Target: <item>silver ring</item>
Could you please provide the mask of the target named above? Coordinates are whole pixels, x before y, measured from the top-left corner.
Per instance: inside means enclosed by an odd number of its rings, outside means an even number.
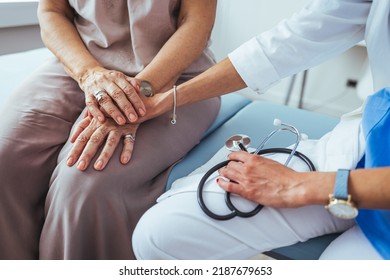
[[[135,137],[132,133],[128,133],[130,134],[124,135],[124,139],[128,139],[127,138],[131,140],[133,143],[135,141]]]
[[[100,90],[97,91],[93,93],[93,94],[95,98],[97,101],[97,102],[101,102],[100,101],[106,93],[104,92],[106,91]]]

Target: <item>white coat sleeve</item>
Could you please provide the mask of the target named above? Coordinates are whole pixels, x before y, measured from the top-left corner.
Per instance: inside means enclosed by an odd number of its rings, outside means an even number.
[[[229,54],[229,58],[247,86],[256,92],[261,93],[281,79],[292,75],[317,65],[346,50],[364,39],[365,28],[372,1],[362,0],[313,0],[300,11],[288,19],[282,21],[275,27],[251,39]]]

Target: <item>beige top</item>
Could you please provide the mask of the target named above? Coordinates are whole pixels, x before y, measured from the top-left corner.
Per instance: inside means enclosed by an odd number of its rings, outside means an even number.
[[[145,67],[156,55],[165,43],[177,29],[177,19],[179,12],[180,4],[180,0],[101,0],[97,1],[81,0],[69,0],[70,4],[76,12],[75,23],[77,29],[82,39],[89,50],[96,58],[101,63],[107,68],[121,71],[131,76],[134,76],[145,68]],[[207,47],[204,51],[192,65],[185,70],[180,79],[188,79],[193,77],[205,70],[215,63],[214,57],[211,51]]]

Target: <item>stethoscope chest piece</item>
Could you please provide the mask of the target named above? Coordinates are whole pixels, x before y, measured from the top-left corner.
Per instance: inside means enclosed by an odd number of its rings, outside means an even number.
[[[241,143],[245,148],[248,148],[250,146],[251,140],[249,136],[242,134],[237,134],[230,137],[226,140],[225,145],[226,148],[231,151],[239,151],[243,149],[240,146]]]

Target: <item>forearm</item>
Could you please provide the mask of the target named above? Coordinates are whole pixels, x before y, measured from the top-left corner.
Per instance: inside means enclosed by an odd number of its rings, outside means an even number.
[[[182,84],[177,87],[177,106],[181,106],[214,97],[219,96],[245,88],[246,85],[237,72],[231,63],[229,59],[225,59],[194,78]],[[149,119],[157,116],[172,110],[173,106],[173,89],[171,89],[166,92],[158,94],[153,97],[152,105],[146,118]]]
[[[79,82],[88,70],[101,66],[98,62],[89,52],[82,41],[73,23],[73,13],[67,1],[60,0],[62,1],[40,1],[38,12],[38,16],[41,29],[41,35],[44,43],[62,63],[71,77]]]
[[[348,192],[352,195],[352,200],[357,204],[358,208],[379,209],[390,209],[390,168],[375,168],[373,169],[362,169],[352,170],[350,173],[348,188]],[[335,172],[311,172],[302,174],[302,186],[304,190],[306,202],[303,204],[319,204],[326,205],[329,200],[329,194],[334,193]]]
[[[143,80],[147,80],[153,85],[155,92],[162,92],[167,90],[172,87],[182,72],[194,62],[204,50],[207,46],[213,26],[215,18],[216,0],[193,1],[192,0],[182,1],[180,12],[178,19],[178,30],[171,36],[148,66],[135,77]]]

